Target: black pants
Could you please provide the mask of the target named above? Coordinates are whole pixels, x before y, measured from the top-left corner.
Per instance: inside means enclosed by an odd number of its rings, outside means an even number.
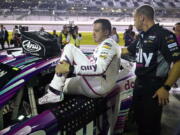
[[[0,44],[2,49],[4,49],[4,39],[0,39]]]
[[[9,48],[9,40],[8,39],[4,39],[4,43],[7,42]]]
[[[160,135],[161,127],[161,122],[162,108],[163,107],[158,104],[158,98],[153,99],[152,97],[157,89],[161,87],[164,82],[165,79],[144,79],[146,78],[141,79],[137,78],[135,84],[135,86],[133,94],[133,107],[135,120],[137,124],[138,128],[138,135]]]

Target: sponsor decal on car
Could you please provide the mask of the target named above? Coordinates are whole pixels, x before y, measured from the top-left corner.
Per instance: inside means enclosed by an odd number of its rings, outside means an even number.
[[[23,48],[27,51],[30,52],[37,52],[41,50],[41,46],[34,42],[29,40],[24,40],[22,43]]]

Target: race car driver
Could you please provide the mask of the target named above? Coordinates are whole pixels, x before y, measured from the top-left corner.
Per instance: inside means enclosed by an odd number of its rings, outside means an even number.
[[[109,37],[111,33],[111,25],[109,20],[103,19],[99,19],[94,22],[93,27],[93,37],[95,42],[99,43],[93,54],[91,58],[89,59],[82,53],[80,49],[68,43],[65,47],[61,57],[60,62],[56,67],[56,72],[53,79],[49,85],[47,92],[44,96],[39,99],[39,104],[53,103],[58,102],[63,100],[63,92],[68,93],[75,94],[79,94],[94,98],[99,97],[103,97],[110,93],[117,79],[119,70],[120,60],[119,60],[121,52],[117,43]],[[76,74],[76,77],[66,78],[69,72]]]

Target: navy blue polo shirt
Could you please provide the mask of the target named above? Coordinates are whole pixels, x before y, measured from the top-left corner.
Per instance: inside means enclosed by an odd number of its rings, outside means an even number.
[[[145,32],[141,32],[138,36],[138,39],[128,47],[128,51],[133,54],[136,58],[136,67],[135,74],[139,77],[167,77],[167,75],[169,71],[171,63],[180,60],[180,49],[177,43],[176,37],[173,33],[159,25],[160,24],[154,24],[149,30]]]

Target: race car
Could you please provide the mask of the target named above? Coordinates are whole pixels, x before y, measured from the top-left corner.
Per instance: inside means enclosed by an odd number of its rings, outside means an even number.
[[[109,121],[108,117],[114,117],[113,122],[118,116],[117,123],[114,123],[115,131],[117,133],[122,133],[123,131],[124,125],[128,112],[131,102],[132,95],[132,91],[134,84],[135,77],[134,72],[134,64],[124,60],[122,65],[123,67],[119,73],[119,78],[111,93],[105,98],[101,98],[93,99],[83,96],[65,95],[65,101],[52,105],[40,106],[36,104],[38,98],[44,94],[44,90],[46,86],[51,80],[54,74],[54,69],[56,65],[59,61],[59,56],[48,57],[44,57],[34,56],[28,52],[24,53],[23,50],[15,48],[16,49],[12,49],[0,52],[0,74],[1,80],[5,80],[0,84],[0,101],[1,129],[6,128],[0,131],[0,134],[2,135],[37,134],[49,134],[49,135],[61,133],[70,134],[110,134],[112,130],[108,123],[113,121]],[[25,118],[23,120],[19,121],[22,116]],[[30,44],[27,41],[23,43],[26,43]],[[89,52],[86,54],[89,55]]]
[[[53,76],[54,72],[54,66],[59,62],[59,57],[56,57],[44,59],[38,57],[25,54],[22,53],[16,56],[11,56],[15,54],[13,52],[12,55],[8,55],[0,59],[1,64],[1,71],[7,72],[6,77],[8,76],[7,80],[3,87],[1,85],[1,99],[0,104],[2,113],[7,121],[3,123],[7,128],[1,131],[0,130],[0,134],[10,135],[13,134],[40,134],[52,134],[52,131],[55,135],[59,132],[66,132],[67,134],[84,132],[95,132],[93,133],[105,132],[105,127],[100,131],[97,125],[93,124],[100,116],[104,117],[104,112],[108,112],[115,103],[113,97],[119,92],[121,92],[119,101],[121,104],[121,106],[116,126],[116,132],[122,132],[125,124],[125,120],[127,116],[129,107],[131,103],[132,89],[134,85],[134,81],[135,77],[133,72],[129,70],[132,65],[128,65],[126,61],[126,69],[122,69],[119,74],[119,78],[115,87],[113,91],[107,98],[103,99],[92,99],[82,96],[65,96],[65,100],[61,103],[48,106],[38,106],[36,103],[37,99],[42,95],[37,92],[38,90],[37,88],[44,90],[47,83],[49,83]],[[19,116],[23,116],[27,117],[21,122],[18,121]],[[107,106],[101,106],[107,103],[107,100],[111,102],[109,109]],[[11,71],[14,71],[15,68],[15,75],[14,73],[12,77]],[[89,123],[91,123],[90,130],[88,129]],[[20,93],[15,98],[16,93]],[[73,104],[71,103],[76,103],[73,109]],[[9,106],[9,110],[6,110],[7,106]],[[87,125],[87,128],[83,127],[83,125]],[[8,117],[10,113],[13,116]],[[84,111],[87,112],[83,115],[82,115]],[[14,50],[7,50],[12,52]],[[85,104],[89,104],[86,107]],[[71,112],[71,115],[67,114]],[[74,123],[76,126],[72,126]],[[22,93],[24,90],[24,94]],[[27,99],[26,97],[30,97]]]

